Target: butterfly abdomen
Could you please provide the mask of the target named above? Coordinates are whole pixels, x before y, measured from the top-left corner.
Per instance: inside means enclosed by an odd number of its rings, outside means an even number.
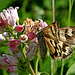
[[[39,40],[40,50],[40,54],[42,59],[44,60],[47,52],[47,49],[45,39],[43,37],[43,33],[41,32],[37,34],[38,42]]]

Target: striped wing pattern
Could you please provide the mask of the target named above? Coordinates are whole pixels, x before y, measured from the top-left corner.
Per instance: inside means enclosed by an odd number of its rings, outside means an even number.
[[[37,35],[39,42],[40,46],[40,50],[41,58],[44,59],[45,59],[46,54],[47,50],[46,44],[48,46],[50,50],[50,54],[54,59],[58,60],[63,59],[68,57],[73,53],[73,49],[71,47],[68,43],[63,41],[64,40],[59,39],[62,38],[59,36],[63,34],[60,34],[61,27],[60,29],[59,24],[57,21],[53,23],[45,28],[40,32],[37,34]],[[67,34],[70,32],[66,33]],[[63,30],[63,29],[62,28],[62,30]]]

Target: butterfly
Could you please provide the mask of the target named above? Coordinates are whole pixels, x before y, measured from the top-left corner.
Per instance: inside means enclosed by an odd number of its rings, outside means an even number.
[[[58,22],[56,21],[57,22],[53,22],[52,24],[41,30],[40,31],[37,35],[38,41],[39,41],[40,49],[40,54],[42,59],[44,60],[47,52],[47,48],[49,47],[49,49],[51,57],[55,59],[55,60],[59,60],[67,58],[70,56],[71,56],[72,52],[73,54],[73,50],[71,46],[71,45],[75,45],[75,26],[65,27],[60,28],[60,26]]]

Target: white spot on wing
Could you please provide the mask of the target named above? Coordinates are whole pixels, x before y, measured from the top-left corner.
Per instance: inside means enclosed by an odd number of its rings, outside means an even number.
[[[67,35],[72,36],[73,34],[72,33],[72,29],[68,29],[68,31]]]

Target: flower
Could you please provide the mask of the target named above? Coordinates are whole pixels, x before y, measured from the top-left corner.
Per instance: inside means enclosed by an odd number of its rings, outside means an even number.
[[[0,69],[6,68],[8,66],[2,65],[0,63]]]
[[[19,50],[16,50],[12,51],[13,55],[18,59],[22,59],[22,55],[20,51]]]
[[[19,20],[18,14],[17,11],[19,8],[20,7],[15,7],[15,10],[13,7],[9,7],[6,11],[5,8],[2,13],[1,11],[1,25],[0,23],[1,27],[6,28],[7,26],[8,23],[10,26],[14,26],[15,25],[17,20]]]
[[[31,33],[27,33],[29,34],[27,35],[29,40],[31,40],[35,38],[35,34],[33,32],[29,32]]]
[[[32,19],[27,18],[24,22],[25,26],[25,30],[24,33],[27,34],[31,32],[32,32],[36,33],[37,29],[38,26],[39,28],[39,21],[34,20],[36,21],[32,21]]]
[[[23,43],[27,42],[28,39],[27,35],[23,34],[21,36],[20,34],[20,38],[19,36],[21,43]]]
[[[18,64],[18,60],[14,57],[10,55],[5,55],[4,53],[1,57],[0,55],[0,68],[4,68],[8,67],[7,71],[9,72],[13,71],[12,72],[16,71],[17,67],[16,65]],[[11,67],[11,68],[10,69],[10,67]]]
[[[17,39],[12,40],[11,38],[10,42],[7,43],[7,46],[9,46],[11,51],[16,50],[18,50],[18,45],[19,47],[20,41]]]
[[[40,27],[44,28],[48,26],[46,22],[42,22],[44,21],[42,19],[38,19],[40,20],[39,27]]]
[[[0,27],[2,28],[6,28],[7,27],[7,23],[1,18]]]
[[[11,65],[17,65],[18,61],[16,58],[10,55],[3,54],[2,56],[6,59],[6,60],[3,62],[8,64]]]
[[[31,41],[29,44],[29,47],[27,51],[27,58],[30,62],[33,58],[34,59],[35,56],[38,50],[38,44],[35,42]]]
[[[35,38],[30,41],[32,41],[38,43],[38,38],[36,36]]]
[[[7,72],[8,71],[9,72],[13,72],[17,71],[17,66],[8,66]]]
[[[21,25],[17,25],[15,28],[16,31],[18,32],[22,32],[24,29],[25,28]]]

